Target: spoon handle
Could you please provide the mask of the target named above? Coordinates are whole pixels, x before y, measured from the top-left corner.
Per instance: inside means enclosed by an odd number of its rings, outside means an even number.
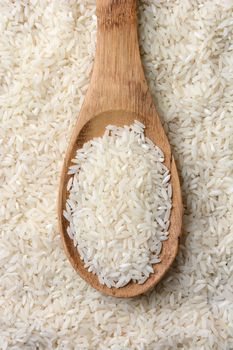
[[[128,104],[131,109],[135,103],[135,99],[139,92],[146,91],[147,87],[141,63],[138,40],[137,25],[136,0],[96,0],[97,10],[97,23],[98,27],[97,34],[97,43],[94,67],[90,87],[90,92],[95,96],[99,97],[98,103],[106,110],[110,106],[113,108],[121,106],[122,109],[126,109]]]
[[[97,17],[103,22],[108,25],[122,25],[130,21],[136,22],[136,0],[96,0],[96,7]]]

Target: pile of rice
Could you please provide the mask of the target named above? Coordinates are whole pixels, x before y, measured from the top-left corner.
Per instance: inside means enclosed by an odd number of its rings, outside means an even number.
[[[77,249],[88,271],[97,274],[100,283],[110,288],[114,287],[119,288],[125,286],[132,280],[142,285],[154,271],[152,265],[161,261],[159,257],[162,247],[162,242],[168,238],[169,221],[172,205],[172,187],[169,182],[170,178],[169,170],[164,164],[164,155],[160,148],[154,145],[152,141],[145,136],[144,132],[145,126],[136,120],[132,125],[126,125],[122,127],[108,125],[103,136],[86,142],[81,149],[77,150],[75,159],[69,170],[70,177],[67,187],[69,193],[64,214],[69,223],[67,232]]]
[[[123,300],[104,296],[85,283],[72,268],[63,251],[57,224],[56,206],[58,187],[62,163],[75,121],[89,83],[94,54],[96,33],[95,0],[50,0],[12,1],[2,0],[0,19],[0,203],[0,348],[14,350],[44,349],[111,350],[166,350],[170,349],[201,350],[229,350],[233,348],[232,226],[233,186],[232,173],[233,165],[232,124],[233,106],[233,0],[160,0],[139,1],[139,33],[144,67],[147,79],[176,159],[182,184],[183,201],[185,206],[183,237],[176,262],[161,283],[151,292],[135,299]]]

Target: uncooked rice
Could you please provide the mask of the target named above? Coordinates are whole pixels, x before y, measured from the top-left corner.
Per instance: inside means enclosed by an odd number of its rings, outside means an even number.
[[[61,168],[68,142],[89,83],[95,49],[96,31],[95,0],[45,0],[15,1],[1,0],[0,27],[0,194],[0,348],[4,350],[64,349],[71,350],[231,350],[233,346],[233,289],[232,264],[233,148],[232,142],[233,128],[232,118],[233,112],[233,0],[139,0],[139,31],[142,59],[147,80],[178,166],[185,209],[183,231],[178,257],[167,275],[154,290],[141,297],[124,300],[103,296],[82,280],[71,266],[63,250],[57,224],[56,203]]]
[[[85,143],[82,148],[77,151],[68,172],[71,176],[67,184],[68,196],[64,216],[69,223],[67,233],[72,240],[79,253],[81,258],[84,262],[84,267],[90,272],[97,275],[100,283],[109,287],[119,288],[128,284],[131,280],[136,283],[143,284],[153,272],[153,264],[160,263],[160,255],[162,248],[162,242],[168,238],[172,200],[172,187],[170,183],[170,173],[164,163],[164,155],[160,148],[149,139],[145,137],[145,126],[137,120],[132,124],[121,127],[108,124],[102,137],[95,138]]]

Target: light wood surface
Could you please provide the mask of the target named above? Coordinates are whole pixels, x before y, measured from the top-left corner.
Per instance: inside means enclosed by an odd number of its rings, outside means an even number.
[[[141,63],[138,43],[137,32],[136,0],[97,0],[97,12],[98,24],[96,56],[90,85],[80,113],[65,157],[60,184],[58,206],[58,216],[61,235],[65,251],[72,265],[85,281],[98,290],[108,295],[119,297],[131,297],[139,295],[154,287],[162,278],[173,262],[177,253],[182,221],[182,204],[179,178],[168,140],[165,134],[148,89]],[[146,124],[146,135],[161,148],[165,155],[165,164],[171,172],[171,181],[173,189],[173,208],[171,214],[171,223],[169,231],[169,239],[164,242],[161,254],[161,263],[153,266],[154,272],[144,284],[140,285],[131,282],[127,286],[120,288],[109,288],[100,284],[97,277],[86,270],[76,248],[73,246],[73,242],[66,233],[68,223],[62,215],[68,195],[66,188],[69,178],[67,174],[68,168],[71,164],[71,160],[75,155],[75,151],[91,138],[102,135],[106,125],[113,124],[121,126],[132,123],[136,119]]]

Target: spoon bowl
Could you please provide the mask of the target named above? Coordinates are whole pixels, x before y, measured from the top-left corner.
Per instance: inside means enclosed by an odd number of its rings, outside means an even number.
[[[168,140],[165,134],[154,105],[146,83],[140,59],[137,34],[136,17],[136,0],[97,0],[97,9],[98,25],[96,57],[90,85],[70,141],[64,162],[60,183],[58,206],[58,216],[61,235],[65,251],[71,263],[75,269],[84,280],[96,289],[108,295],[118,297],[133,297],[144,293],[155,286],[159,282],[171,265],[177,254],[182,221],[182,204],[179,178]],[[83,144],[93,138],[102,136],[107,125],[111,124],[119,126],[131,125],[136,119],[145,125],[145,135],[164,152],[165,159],[164,163],[171,173],[171,183],[173,191],[171,216],[168,240],[163,242],[163,247],[160,255],[161,263],[153,265],[154,272],[149,277],[143,285],[131,282],[122,288],[110,288],[100,283],[97,276],[86,270],[77,249],[67,234],[68,223],[63,214],[68,196],[67,185],[70,177],[68,170],[72,160],[75,156],[77,149],[82,148]]]

